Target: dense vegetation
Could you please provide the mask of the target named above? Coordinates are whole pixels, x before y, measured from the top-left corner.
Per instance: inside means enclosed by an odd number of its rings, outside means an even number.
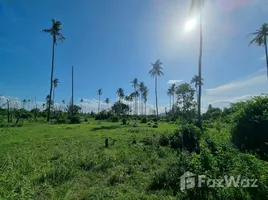
[[[227,199],[268,199],[268,166],[267,161],[268,101],[268,96],[260,96],[246,102],[235,103],[229,108],[221,109],[210,106],[207,112],[203,114],[203,131],[194,125],[196,123],[194,119],[187,118],[187,122],[183,117],[187,112],[191,113],[191,109],[180,107],[174,107],[174,115],[172,111],[164,117],[128,115],[128,110],[123,110],[120,102],[115,103],[121,112],[109,111],[103,111],[98,114],[82,114],[78,108],[76,114],[79,124],[69,125],[63,123],[71,122],[67,112],[51,112],[52,124],[46,124],[46,111],[30,112],[23,109],[23,114],[16,126],[12,124],[6,125],[7,109],[1,109],[2,128],[0,130],[0,197],[4,199]],[[257,179],[258,188],[238,187],[197,187],[183,191],[180,190],[180,176],[187,171],[200,175],[206,175],[206,178],[221,178],[225,175],[234,176],[241,175],[241,178]],[[16,115],[12,113],[11,122]],[[59,124],[60,119],[67,119]],[[192,99],[185,96],[185,100]],[[192,94],[190,89],[188,95]]]

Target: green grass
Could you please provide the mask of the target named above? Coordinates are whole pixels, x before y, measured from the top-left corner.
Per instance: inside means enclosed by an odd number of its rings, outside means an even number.
[[[161,198],[166,199],[175,199],[164,192],[156,191],[150,191],[148,188],[153,176],[159,169],[166,168],[172,160],[176,159],[176,152],[168,148],[161,147],[159,148],[149,145],[144,142],[144,138],[154,140],[154,135],[176,129],[175,124],[159,123],[159,128],[150,128],[145,124],[138,123],[139,127],[126,126],[119,123],[100,122],[92,120],[86,123],[75,125],[58,125],[36,124],[26,125],[21,127],[5,128],[0,128],[0,196],[4,199],[157,199]],[[106,136],[109,140],[109,148],[104,148]],[[137,144],[132,144],[133,140],[136,140]]]

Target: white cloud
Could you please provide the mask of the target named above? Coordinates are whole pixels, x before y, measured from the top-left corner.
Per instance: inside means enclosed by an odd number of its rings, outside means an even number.
[[[166,83],[169,84],[174,84],[182,82],[184,80],[170,80]]]
[[[240,101],[244,101],[250,99],[255,96],[260,95],[263,93],[267,93],[268,91],[268,82],[266,74],[266,69],[262,69],[248,77],[243,79],[225,84],[214,88],[206,89],[204,94],[202,98],[202,104],[203,109],[206,109],[209,104],[213,104],[215,106],[221,107],[225,107],[230,105],[230,103],[234,103]]]

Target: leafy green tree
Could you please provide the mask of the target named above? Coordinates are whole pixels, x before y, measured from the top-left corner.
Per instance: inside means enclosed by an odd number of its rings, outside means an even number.
[[[143,106],[142,103],[143,105],[142,101],[143,103],[142,98],[142,94],[144,91],[145,86],[144,82],[140,82],[139,87],[139,93],[141,94],[140,97],[140,114],[143,114]]]
[[[123,100],[125,95],[124,96],[124,92],[123,88],[118,88],[117,93],[119,100],[119,101]]]
[[[136,78],[134,78],[132,82],[131,80],[132,85],[134,89],[134,94],[135,94],[134,99],[135,103],[134,106],[134,114],[138,114],[137,111],[137,91],[139,84],[138,79]]]
[[[231,106],[235,111],[232,124],[234,124],[232,128],[232,140],[236,145],[236,146],[242,150],[251,151],[260,155],[264,159],[268,160],[268,96],[259,96],[245,102],[240,103],[236,103]]]
[[[118,116],[125,115],[129,112],[130,107],[127,105],[119,101],[117,101],[111,108],[113,112],[117,114]]]
[[[51,69],[50,86],[49,99],[48,104],[47,121],[51,120],[50,119],[50,116],[51,102],[53,84],[54,66],[54,48],[56,44],[57,46],[57,40],[64,41],[65,39],[65,37],[60,33],[61,29],[61,25],[62,25],[60,21],[56,21],[55,19],[52,19],[52,27],[47,29],[44,29],[43,32],[48,33],[52,36],[52,65]]]
[[[174,108],[175,104],[173,103],[175,103],[174,99],[175,97],[176,85],[174,84],[172,84],[170,88],[171,93],[173,98],[173,102],[172,106],[173,116],[174,114]]]
[[[159,77],[165,74],[163,72],[162,70],[164,69],[161,67],[162,63],[159,58],[155,63],[152,63],[153,68],[149,71],[149,73],[151,76],[151,77],[155,78],[155,89],[156,105],[156,114],[158,119],[158,104],[157,89],[157,77]]]
[[[199,36],[200,40],[199,49],[199,53],[198,72],[198,78],[199,76],[202,81],[202,64],[203,46],[203,18],[202,9],[204,6],[204,4],[205,0],[191,0],[190,12],[193,16],[194,12],[198,12],[200,16],[199,19],[201,20],[199,21],[200,27],[200,31]],[[198,97],[197,101],[198,107],[198,124],[200,128],[202,128],[201,113],[201,99],[202,87],[201,82],[199,82],[198,87]]]
[[[98,110],[98,114],[100,111],[100,107],[101,109],[100,104],[101,99],[100,99],[103,92],[102,93],[102,89],[98,89],[97,94],[98,92],[99,99]]]
[[[208,109],[206,112],[207,113],[202,114],[202,119],[207,120],[214,120],[219,118],[219,116],[220,118],[222,114],[222,110],[219,108],[215,108],[211,106],[213,105],[209,104]]]
[[[55,96],[55,90],[58,86],[59,82],[59,79],[55,78],[53,81],[53,100],[52,100],[55,105],[55,100],[54,102]]]
[[[190,122],[193,118],[194,113],[195,115],[195,110],[196,104],[194,101],[194,97],[195,91],[191,86],[191,85],[187,83],[182,83],[184,84],[180,84],[176,89],[177,99],[177,101],[181,109],[181,117],[186,120]]]
[[[266,61],[267,73],[267,79],[268,77],[268,59],[267,44],[268,28],[268,24],[266,23],[265,23],[261,26],[262,27],[249,35],[252,35],[256,37],[251,41],[250,40],[250,45],[255,44],[259,46],[264,46],[265,50]]]

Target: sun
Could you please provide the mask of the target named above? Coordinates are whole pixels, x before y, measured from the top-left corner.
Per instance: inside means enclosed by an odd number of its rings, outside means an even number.
[[[196,24],[196,19],[192,19],[188,21],[185,25],[185,30],[188,31],[192,30],[195,26]]]

